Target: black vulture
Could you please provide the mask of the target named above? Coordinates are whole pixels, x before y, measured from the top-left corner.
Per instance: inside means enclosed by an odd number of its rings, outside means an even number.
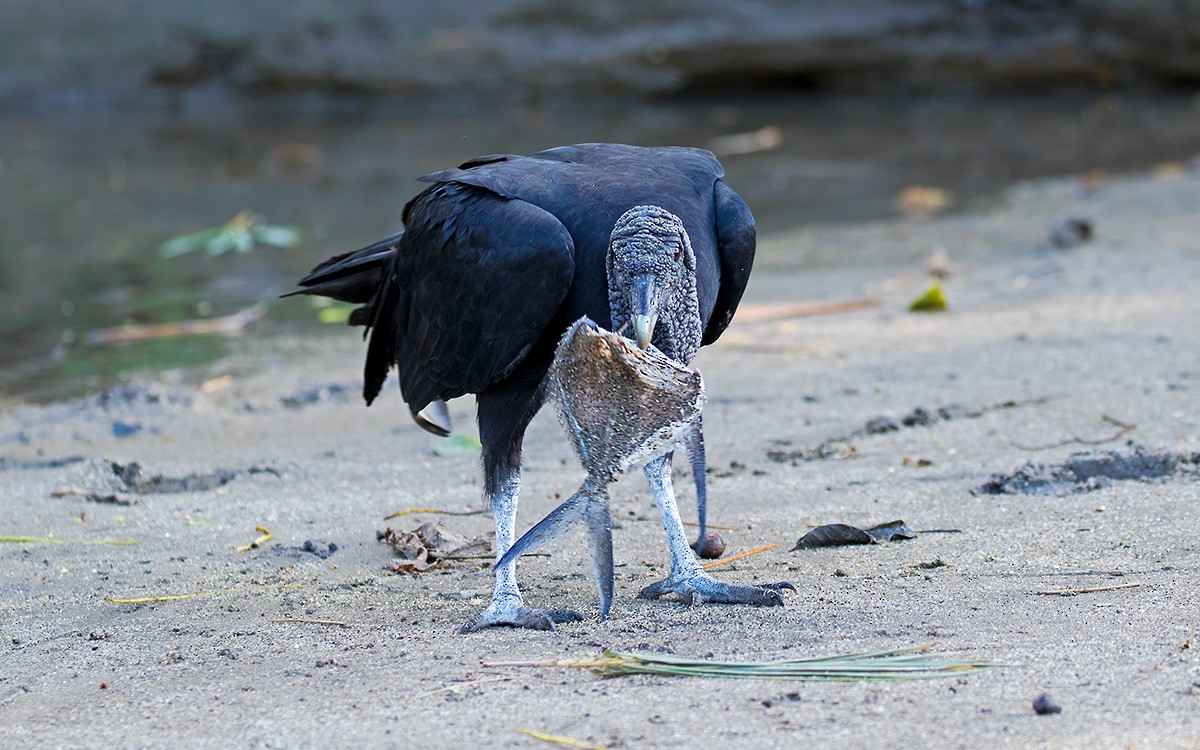
[[[404,206],[404,231],[321,264],[299,283],[303,292],[364,304],[352,314],[351,323],[369,326],[363,397],[371,404],[394,365],[404,400],[420,425],[440,435],[449,431],[444,400],[475,393],[484,472],[484,493],[495,517],[497,562],[514,543],[522,443],[529,422],[546,400],[544,381],[560,337],[574,321],[585,315],[607,330],[631,329],[642,349],[652,343],[671,359],[687,365],[701,346],[715,341],[727,327],[745,290],[755,251],[755,224],[746,202],[722,181],[723,168],[710,151],[681,147],[653,148],[595,143],[554,148],[528,156],[491,154],[421,178],[431,185]],[[686,540],[671,486],[671,455],[647,463],[644,470],[660,512],[673,560],[669,577],[641,591],[648,599],[675,592],[684,601],[783,605],[777,588],[726,584],[704,573]],[[544,629],[583,618],[570,610],[537,610],[525,607],[511,562],[496,565],[493,599],[485,610],[461,628],[465,633],[495,624]]]

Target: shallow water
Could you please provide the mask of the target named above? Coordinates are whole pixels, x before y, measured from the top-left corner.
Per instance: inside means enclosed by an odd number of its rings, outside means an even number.
[[[594,141],[717,146],[721,137],[775,126],[779,146],[755,153],[723,156],[728,182],[744,195],[765,232],[814,223],[851,221],[895,215],[895,194],[907,185],[933,185],[949,191],[957,208],[970,206],[1017,180],[1043,176],[1146,169],[1162,161],[1187,162],[1200,152],[1200,100],[1191,94],[1123,95],[1080,93],[1027,96],[811,97],[776,94],[743,99],[677,99],[567,108],[535,103],[478,111],[370,100],[183,100],[172,110],[106,107],[0,116],[0,397],[37,401],[105,387],[139,371],[184,367],[211,361],[224,354],[229,340],[212,336],[186,336],[126,345],[86,344],[89,331],[130,322],[164,322],[230,314],[265,299],[271,305],[257,332],[320,326],[308,301],[273,301],[317,261],[399,229],[400,208],[420,187],[414,177],[486,152],[528,152],[563,143]],[[250,253],[162,259],[156,247],[171,236],[223,223],[245,208],[275,223],[301,226],[305,240],[293,250],[259,248]]]

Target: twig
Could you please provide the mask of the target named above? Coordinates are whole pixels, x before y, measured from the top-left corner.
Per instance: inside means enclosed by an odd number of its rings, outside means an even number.
[[[1100,592],[1138,587],[1142,585],[1140,582],[1133,582],[1124,584],[1096,587],[1072,588],[1053,590],[1040,590],[1035,593],[1042,595],[1053,595],[1076,594]]]
[[[256,526],[256,530],[262,535],[249,544],[235,548],[236,552],[245,552],[254,549],[271,540],[273,537],[272,533],[266,528],[262,526]]]
[[[91,344],[121,343],[174,337],[191,334],[212,334],[233,335],[240,334],[247,326],[265,315],[267,309],[265,304],[260,303],[229,316],[169,323],[128,325],[111,328],[96,329],[88,333],[86,341]]]
[[[454,511],[426,508],[418,508],[399,511],[385,516],[383,520],[388,520],[399,517],[417,514],[438,514],[456,516],[470,516],[483,514],[484,510],[462,511]]]
[[[135,539],[55,539],[51,536],[0,536],[0,542],[17,545],[115,545],[122,546],[143,544]]]
[[[754,303],[741,305],[734,320],[738,324],[746,324],[776,321],[799,317],[845,312],[878,306],[877,300],[867,299],[854,299],[834,302],[800,302]]]
[[[276,619],[270,619],[269,622],[276,623],[288,623],[311,624],[336,626],[345,627],[350,627],[349,623],[339,621],[318,619],[296,618],[278,618]]]
[[[587,750],[609,750],[604,746],[598,745],[577,740],[571,738],[548,734],[525,728],[518,728],[516,731],[541,741],[559,745]]]
[[[1121,428],[1110,437],[1098,439],[1087,439],[1074,435],[1067,439],[1044,445],[1036,446],[1029,446],[1010,441],[1012,446],[1022,450],[1033,451],[1047,450],[1073,444],[1088,445],[1099,445],[1113,442],[1137,428],[1136,424],[1125,423],[1108,415],[1102,415],[1100,420]]]
[[[710,529],[714,529],[730,531],[741,531],[741,527],[733,527],[707,523],[706,527]],[[682,523],[688,526],[697,527],[700,525],[698,522],[684,521]]]
[[[445,692],[456,692],[460,689],[486,683],[504,681],[510,681],[514,678],[510,676],[500,676],[457,683],[443,687],[423,692],[412,696],[413,699]]]
[[[727,558],[710,561],[702,564],[702,567],[706,569],[733,562],[747,557],[758,554],[778,548],[777,544],[767,544],[760,547],[744,552],[737,554]]]

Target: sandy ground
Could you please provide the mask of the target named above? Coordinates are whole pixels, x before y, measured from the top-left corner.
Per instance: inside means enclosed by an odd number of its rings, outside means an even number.
[[[491,584],[487,562],[459,563],[413,577],[385,572],[392,551],[374,537],[385,525],[408,529],[435,516],[381,517],[408,508],[472,509],[479,505],[475,454],[436,455],[436,441],[409,423],[393,390],[368,410],[355,395],[362,343],[348,331],[313,340],[247,342],[244,353],[204,373],[133,387],[101,399],[39,407],[9,406],[0,416],[0,534],[72,541],[0,544],[0,745],[82,747],[543,746],[520,727],[613,747],[767,745],[1152,748],[1200,746],[1200,485],[1190,457],[1200,450],[1200,178],[1182,176],[1109,180],[1088,192],[1072,181],[1021,185],[989,209],[939,220],[817,228],[764,241],[749,301],[876,299],[874,309],[737,326],[698,359],[709,391],[710,520],[740,529],[723,533],[732,553],[772,542],[780,548],[727,566],[719,575],[732,581],[795,581],[785,609],[762,609],[638,601],[636,590],[666,573],[666,546],[645,482],[634,475],[613,488],[618,590],[612,619],[601,624],[581,536],[573,535],[520,566],[528,602],[535,606],[570,606],[594,617],[550,633],[498,630],[462,637],[455,629],[481,607]],[[634,677],[604,680],[582,670],[485,668],[484,660],[584,658],[608,647],[751,660],[918,645],[1006,666],[967,676],[918,682],[825,684]],[[1128,441],[1181,457],[1177,472],[1152,480],[1098,482],[1091,491],[1003,495],[971,494],[995,473],[1011,473],[1030,460],[1054,466],[1077,450],[1131,450]],[[521,526],[533,524],[582,478],[550,412],[544,412],[529,434]],[[870,524],[899,518],[917,529],[960,529],[884,545],[787,552],[814,524]],[[947,314],[909,314],[903,308],[923,289],[922,262],[940,246],[955,265]],[[211,488],[159,486],[141,495],[117,484],[109,462],[142,464],[142,477],[209,475]],[[1096,240],[1072,249],[1049,248],[1046,225],[1070,217],[1094,220]],[[867,420],[952,405],[955,418],[868,436]],[[442,517],[447,528],[472,536],[489,530],[486,516]],[[1072,596],[1039,595],[1040,590],[1125,584],[1137,586]],[[1030,701],[1044,691],[1063,707],[1059,715],[1035,716]],[[280,399],[330,385],[313,403],[287,408]],[[105,600],[201,593],[205,596],[130,605]],[[451,405],[461,430],[471,430],[471,403]],[[194,384],[228,374],[233,384],[204,394]],[[270,529],[274,540],[244,553],[258,525]],[[693,491],[678,481],[685,515],[694,514]],[[825,459],[801,455],[840,437]],[[114,496],[128,505],[96,502],[72,491]],[[275,621],[287,618],[338,621],[346,626]],[[137,540],[130,546],[97,545],[98,540]]]

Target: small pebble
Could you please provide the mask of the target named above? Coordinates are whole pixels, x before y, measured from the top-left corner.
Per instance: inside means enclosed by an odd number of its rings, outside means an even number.
[[[1059,714],[1063,709],[1046,694],[1042,693],[1033,700],[1032,707],[1036,714],[1040,715]]]
[[[894,420],[885,416],[879,416],[868,421],[865,427],[866,434],[879,434],[900,430],[900,425]]]
[[[693,546],[699,557],[703,559],[716,559],[721,557],[725,550],[726,546],[722,538],[715,532],[707,532],[703,539]]]

